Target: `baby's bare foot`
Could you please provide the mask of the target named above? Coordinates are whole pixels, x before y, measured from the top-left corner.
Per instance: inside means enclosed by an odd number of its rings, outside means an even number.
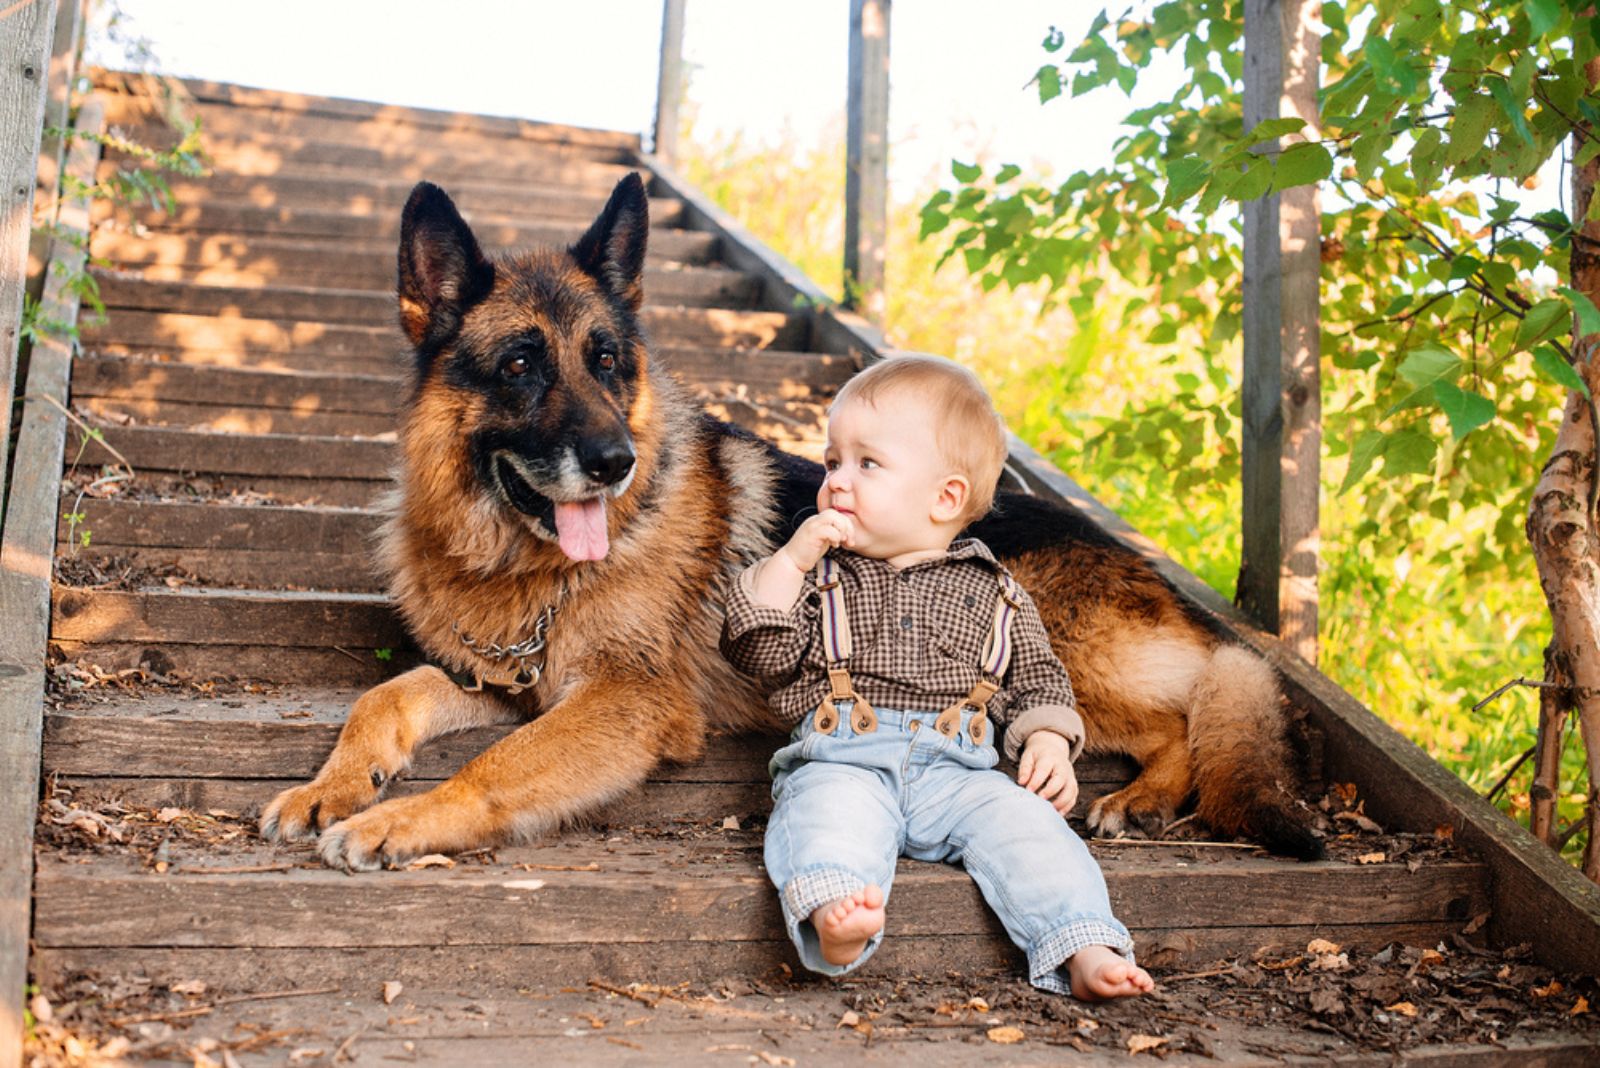
[[[1136,966],[1106,946],[1087,946],[1068,960],[1072,993],[1081,1000],[1092,1001],[1139,995],[1150,992],[1154,986],[1153,980],[1145,970]]]
[[[821,955],[829,964],[844,965],[857,960],[869,939],[883,929],[885,920],[884,897],[881,889],[875,885],[869,885],[845,898],[819,908],[810,917],[819,939]]]

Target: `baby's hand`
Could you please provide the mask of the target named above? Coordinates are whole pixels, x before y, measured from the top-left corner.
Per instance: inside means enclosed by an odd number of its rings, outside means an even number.
[[[1071,812],[1078,798],[1079,788],[1071,758],[1071,744],[1065,737],[1050,730],[1035,730],[1027,739],[1019,764],[1017,781],[1020,785],[1051,802],[1054,808],[1064,816]]]
[[[849,518],[837,510],[827,508],[803,522],[780,552],[799,572],[808,573],[814,568],[829,548],[850,545],[853,540],[853,527]]]

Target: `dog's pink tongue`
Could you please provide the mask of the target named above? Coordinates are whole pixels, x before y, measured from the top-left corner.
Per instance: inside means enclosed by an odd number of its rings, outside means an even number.
[[[578,503],[554,502],[555,519],[560,547],[569,558],[578,561],[591,561],[603,559],[608,551],[608,537],[604,497],[597,497],[590,500]]]

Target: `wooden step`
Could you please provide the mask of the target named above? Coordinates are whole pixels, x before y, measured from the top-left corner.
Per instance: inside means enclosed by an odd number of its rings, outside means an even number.
[[[376,176],[239,175],[219,173],[196,179],[168,178],[167,187],[176,204],[228,207],[295,208],[334,212],[361,217],[373,216],[398,218],[416,182]],[[447,191],[460,210],[473,217],[588,224],[605,208],[606,196],[563,189],[508,183],[479,183],[462,180],[452,182]],[[650,198],[648,214],[654,226],[680,227],[687,211],[680,199]],[[110,205],[102,201],[93,216],[98,220],[114,216]],[[102,178],[110,176],[120,169],[114,161],[101,164]]]
[[[239,286],[183,281],[165,281],[123,272],[95,272],[102,302],[110,309],[152,310],[230,317],[296,319],[348,324],[387,325],[396,319],[393,289],[336,288],[285,284]],[[699,306],[744,309],[750,306],[759,291],[755,279],[743,273],[719,268],[695,268],[684,270],[649,269],[645,276],[647,306]]]
[[[703,969],[708,955],[730,945],[745,945],[744,974],[762,974],[790,959],[775,895],[761,867],[759,834],[718,830],[714,821],[692,838],[648,828],[627,835],[587,836],[572,832],[534,845],[496,849],[488,862],[352,876],[311,865],[310,851],[231,843],[228,850],[168,842],[168,871],[156,875],[143,856],[43,856],[37,870],[34,939],[40,951],[146,949],[243,950],[281,960],[327,949],[322,969],[345,970],[344,951],[359,950],[384,976],[407,955],[476,957],[515,947],[539,960],[539,984],[582,983],[595,974],[598,952],[632,979],[672,981]],[[1465,861],[1440,861],[1410,873],[1404,864],[1296,863],[1226,851],[1175,861],[1170,850],[1096,846],[1115,909],[1145,948],[1176,964],[1262,949],[1263,935],[1290,950],[1319,935],[1353,950],[1447,933],[1459,927],[1484,900],[1482,867]],[[980,939],[979,963],[1017,958],[968,874],[953,867],[901,860],[896,878],[888,939],[870,974],[881,976],[972,967]],[[1182,914],[1186,949],[1171,951],[1172,918]]]
[[[200,588],[92,589],[57,585],[52,600],[51,649],[63,658],[93,664],[111,672],[144,666],[163,676],[178,670],[201,679],[234,677],[280,683],[369,685],[416,664],[416,652],[383,595],[362,592],[222,590]]]
[[[152,231],[310,237],[328,240],[398,240],[401,212],[391,211],[356,213],[333,210],[320,206],[263,206],[239,202],[209,201],[198,203],[178,203],[171,212],[147,206],[132,210],[108,206],[96,208],[94,221],[103,223],[113,219]],[[586,222],[509,214],[466,216],[481,244],[492,249],[541,244],[571,245],[585,232]],[[650,244],[675,259],[695,261],[697,248],[714,240],[709,233],[680,230],[652,219]]]
[[[243,357],[279,357],[311,353],[341,360],[341,370],[366,371],[395,368],[404,344],[397,324],[370,325],[277,318],[224,317],[125,308],[104,322],[81,330],[84,347],[106,351],[119,344],[131,352],[211,351]],[[640,311],[640,322],[655,343],[667,347],[723,346],[760,349],[771,348],[792,350],[805,348],[809,326],[805,316],[785,312],[708,308],[649,306]]]
[[[336,117],[352,121],[436,130],[470,130],[505,139],[545,142],[560,146],[636,151],[640,143],[639,135],[518,118],[480,115],[250,87],[195,79],[177,79],[184,102],[201,106],[226,105],[266,119],[276,114]],[[156,119],[165,115],[163,90],[144,75],[98,69],[92,72],[93,85],[108,97],[107,108],[145,106],[145,113]],[[118,121],[132,121],[136,116],[129,115]]]
[[[375,511],[352,508],[249,506],[212,502],[63,498],[58,527],[59,556],[122,560],[135,567],[177,571],[198,577],[200,584],[219,587],[286,588],[376,592],[383,590],[383,579],[376,569],[374,550],[381,515]]]
[[[215,273],[225,279],[228,274],[239,274],[269,283],[393,291],[397,239],[347,240],[323,240],[312,237],[237,236],[217,233],[203,236],[154,232],[141,237],[115,228],[97,231],[91,240],[94,257],[123,269],[141,269],[157,266],[181,267],[194,274],[191,280],[205,281]],[[671,250],[690,259],[674,259],[654,241],[647,254],[646,269],[710,263],[719,249],[714,238],[701,237]],[[693,231],[671,231],[666,234],[674,239]]]

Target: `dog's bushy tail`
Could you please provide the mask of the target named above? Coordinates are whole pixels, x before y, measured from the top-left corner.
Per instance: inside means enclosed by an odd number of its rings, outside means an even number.
[[[1257,840],[1272,851],[1308,861],[1324,856],[1323,845],[1310,828],[1309,814],[1295,798],[1294,788],[1298,778],[1287,739],[1275,674],[1267,663],[1240,646],[1218,645],[1195,685],[1188,720],[1188,742],[1193,757],[1198,816],[1216,830]]]

